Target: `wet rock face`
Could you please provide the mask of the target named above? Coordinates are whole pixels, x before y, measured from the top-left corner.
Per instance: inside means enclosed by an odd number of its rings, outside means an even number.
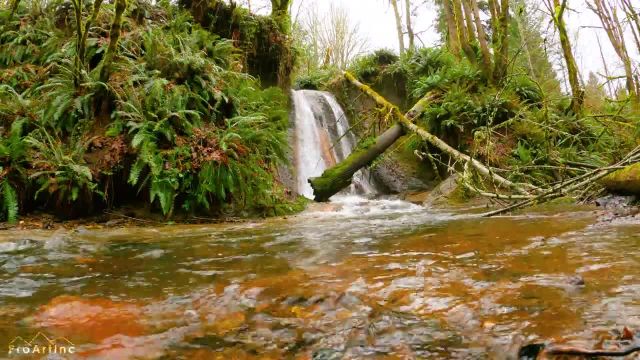
[[[390,193],[403,193],[421,191],[429,189],[431,187],[427,184],[411,169],[412,165],[407,164],[403,164],[401,160],[397,159],[392,157],[386,158],[376,165],[373,171],[374,176],[388,189]]]
[[[633,195],[629,196],[612,195],[608,195],[595,200],[596,205],[602,208],[607,210],[611,210],[627,208],[633,205],[638,203],[638,197]]]
[[[433,190],[425,200],[423,204],[425,206],[435,206],[443,204],[447,202],[448,200],[458,188],[458,183],[459,177],[456,173],[443,181]]]
[[[636,224],[640,222],[640,204],[637,196],[608,195],[598,199],[595,202],[597,206],[605,210],[605,212],[599,219],[599,224],[622,223]]]

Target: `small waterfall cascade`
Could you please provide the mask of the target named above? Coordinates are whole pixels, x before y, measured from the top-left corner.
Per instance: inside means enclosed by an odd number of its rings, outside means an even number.
[[[353,150],[357,143],[357,139],[353,133],[349,131],[350,127],[349,122],[344,112],[333,95],[327,92],[308,90],[293,91],[295,139],[294,143],[297,189],[300,194],[308,198],[313,198],[313,190],[308,182],[309,178],[319,176],[328,168],[345,159]],[[343,191],[351,195],[363,195],[375,193],[375,188],[370,179],[370,175],[368,169],[363,169],[355,174],[351,186]]]

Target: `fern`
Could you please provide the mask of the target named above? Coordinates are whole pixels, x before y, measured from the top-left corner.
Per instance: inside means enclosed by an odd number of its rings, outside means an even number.
[[[280,89],[262,89],[258,80],[238,70],[245,62],[232,40],[223,39],[198,25],[187,12],[166,3],[163,9],[152,5],[137,7],[133,10],[166,18],[162,21],[141,21],[138,17],[125,24],[109,83],[99,82],[100,59],[106,46],[104,31],[109,19],[98,18],[88,34],[85,67],[74,67],[76,44],[68,32],[57,30],[68,9],[56,2],[41,8],[34,2],[27,6],[38,7],[38,12],[0,26],[0,66],[8,71],[0,72],[0,128],[11,129],[0,138],[0,165],[7,173],[0,184],[3,198],[24,192],[39,206],[54,201],[61,207],[104,195],[97,189],[111,187],[110,178],[94,168],[96,159],[115,136],[127,143],[126,162],[131,164],[125,183],[148,197],[148,201],[169,217],[178,208],[196,211],[228,205],[243,207],[253,203],[260,204],[272,200],[274,165],[286,161],[288,113],[288,98]],[[14,207],[2,209],[12,217]]]
[[[88,141],[79,141],[66,144],[55,138],[41,127],[25,138],[26,143],[39,154],[38,158],[31,159],[36,171],[29,176],[38,182],[40,186],[35,194],[36,199],[41,193],[46,191],[49,196],[54,196],[59,204],[69,204],[77,201],[81,192],[89,197],[93,194],[103,195],[98,189],[90,170],[86,164],[83,157]]]
[[[17,220],[19,209],[19,204],[17,194],[15,190],[6,179],[1,183],[2,199],[3,199],[2,208],[6,215],[7,221],[14,224]]]

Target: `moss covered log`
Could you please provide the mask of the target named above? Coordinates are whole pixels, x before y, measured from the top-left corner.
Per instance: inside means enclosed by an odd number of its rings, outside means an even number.
[[[602,184],[609,190],[613,192],[628,194],[640,195],[640,163],[632,165],[617,171],[607,176],[601,180]]]
[[[314,200],[320,202],[326,202],[329,198],[337,193],[351,184],[352,177],[358,170],[370,164],[380,155],[386,151],[399,138],[404,135],[404,131],[401,125],[397,124],[386,131],[376,139],[374,143],[370,145],[359,145],[357,149],[344,160],[333,167],[327,170],[319,177],[309,179],[309,182],[314,190]]]

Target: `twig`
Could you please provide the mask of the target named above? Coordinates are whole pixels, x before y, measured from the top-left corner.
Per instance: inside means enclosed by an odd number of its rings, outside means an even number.
[[[109,215],[121,217],[140,222],[149,223],[153,223],[160,224],[160,222],[155,221],[151,220],[141,219],[129,216],[122,214],[112,212],[108,211],[104,211],[104,213]]]
[[[481,196],[501,200],[516,200],[531,199],[534,197],[532,196],[521,195],[503,194],[483,191],[464,181],[463,182],[465,187]]]
[[[636,352],[640,351],[640,344],[636,344],[620,350],[595,350],[583,349],[575,347],[565,346],[553,346],[550,348],[545,349],[544,353],[551,355],[559,355],[582,356],[626,356]]]

